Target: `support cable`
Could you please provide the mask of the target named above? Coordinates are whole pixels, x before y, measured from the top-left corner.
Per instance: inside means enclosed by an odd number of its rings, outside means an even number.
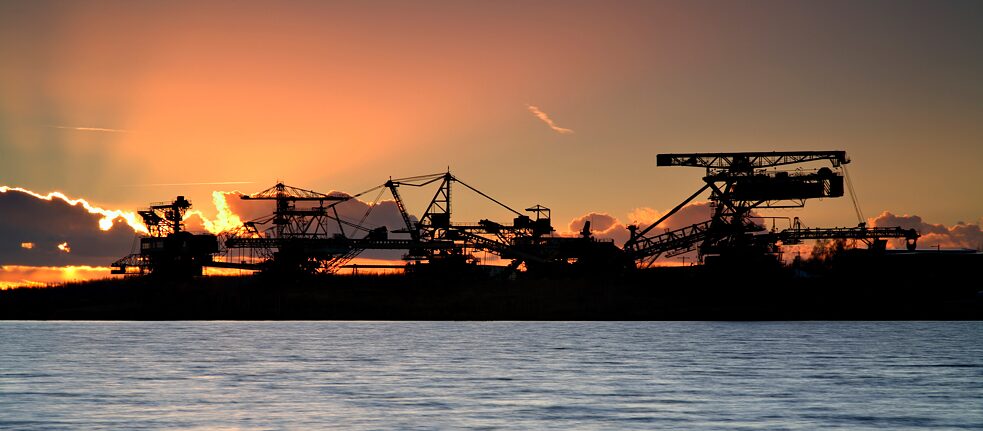
[[[364,226],[366,220],[374,208],[375,208],[385,191],[381,186],[378,194],[371,204],[369,204],[365,212],[360,220],[358,224]]]
[[[459,183],[478,194],[486,198],[517,215],[521,216],[522,214],[501,202],[482,192],[467,184],[455,177],[454,180]]]
[[[846,181],[847,185],[854,208],[856,214],[858,218],[858,223],[865,223],[866,221],[861,210],[858,198],[853,185],[851,178],[845,165],[843,165],[844,176]]]

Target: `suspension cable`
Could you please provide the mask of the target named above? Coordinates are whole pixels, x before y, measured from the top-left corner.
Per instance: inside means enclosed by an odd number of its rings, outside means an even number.
[[[485,198],[493,202],[517,215],[521,216],[522,214],[514,209],[484,193],[471,186],[455,177],[454,180],[460,184],[464,185],[464,186]]]
[[[863,215],[862,211],[860,207],[859,200],[856,193],[850,176],[847,168],[845,164],[841,167],[843,168],[845,180],[850,194],[851,200],[853,204],[855,212],[858,218],[858,223],[865,223],[866,220]]]
[[[366,210],[358,224],[363,226],[366,220],[372,211],[377,205],[382,196],[385,191],[385,188],[380,188],[379,193],[376,197],[371,204],[369,204]]]

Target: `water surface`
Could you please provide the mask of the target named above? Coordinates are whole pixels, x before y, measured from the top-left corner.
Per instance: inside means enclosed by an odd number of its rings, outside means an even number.
[[[451,428],[504,429],[983,429],[983,322],[732,322],[575,322],[565,323],[475,322],[0,322],[0,429],[446,429]]]

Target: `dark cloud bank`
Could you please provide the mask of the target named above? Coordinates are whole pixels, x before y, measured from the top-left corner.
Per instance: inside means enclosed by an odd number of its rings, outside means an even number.
[[[92,214],[80,205],[73,206],[59,199],[43,200],[22,192],[9,191],[0,195],[0,261],[0,265],[56,266],[75,265],[106,266],[120,257],[129,253],[135,238],[135,232],[121,219],[108,231],[99,230],[99,221],[103,216],[99,214]],[[67,243],[70,252],[61,251],[57,245]],[[30,248],[24,248],[25,244],[31,244]]]

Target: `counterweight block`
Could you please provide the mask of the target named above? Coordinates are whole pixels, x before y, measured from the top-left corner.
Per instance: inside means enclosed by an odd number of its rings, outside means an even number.
[[[759,174],[743,177],[738,177],[734,182],[731,196],[732,200],[751,201],[769,201],[802,199],[843,197],[844,193],[844,179],[842,175],[834,172],[828,168],[821,168],[818,172],[805,174],[791,174],[787,172],[777,172],[766,174]]]

